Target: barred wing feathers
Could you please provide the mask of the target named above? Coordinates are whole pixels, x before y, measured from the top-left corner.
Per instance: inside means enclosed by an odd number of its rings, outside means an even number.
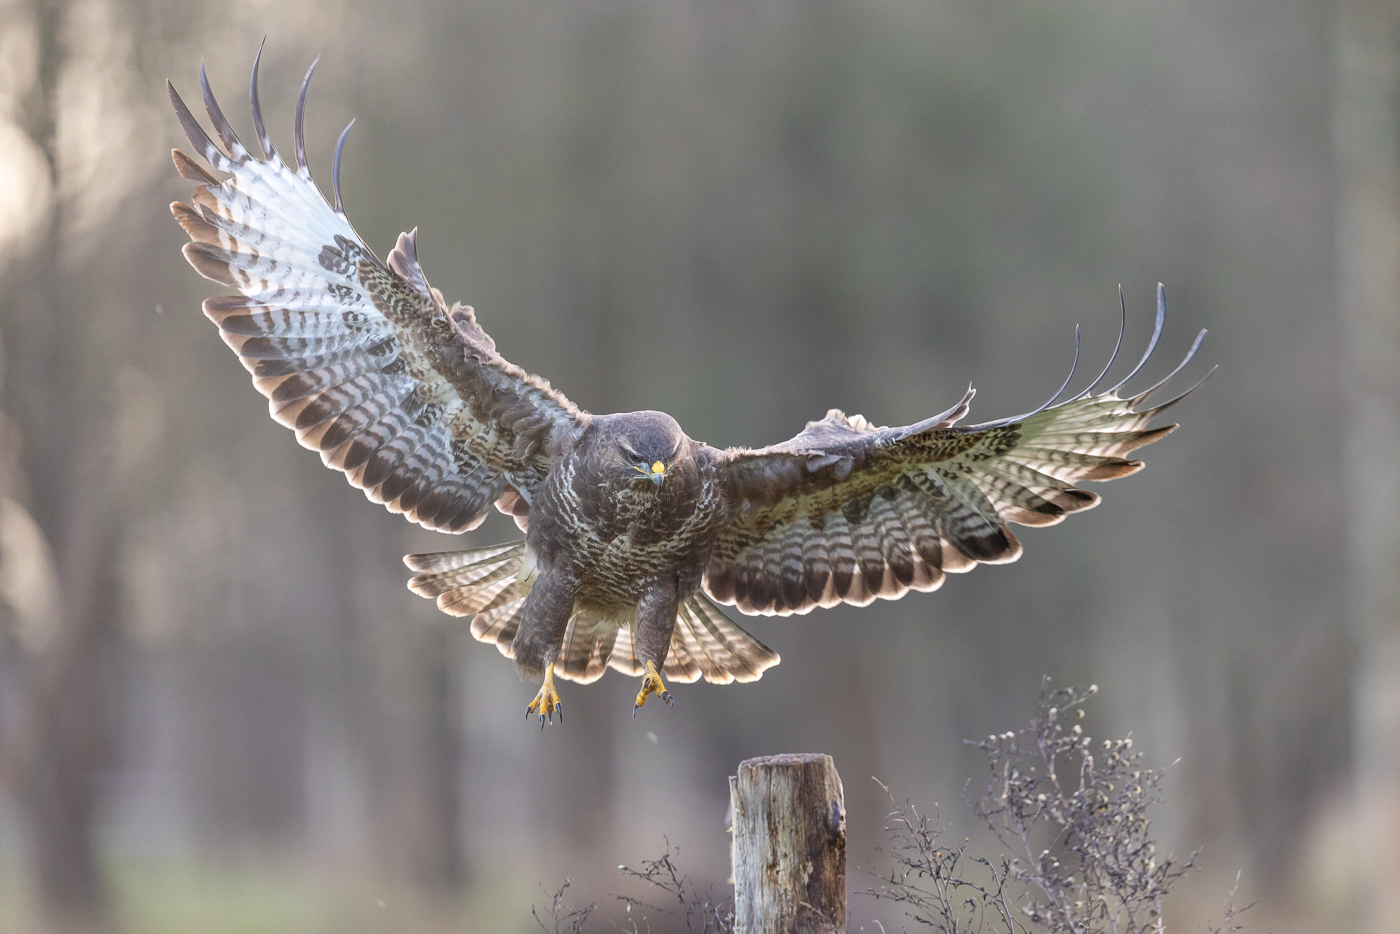
[[[1148,428],[1148,422],[1192,390],[1156,407],[1140,408],[1167,380],[1133,396],[1121,397],[1118,390],[1148,360],[1160,335],[1165,306],[1160,285],[1157,328],[1141,363],[1117,386],[1094,395],[1099,381],[1072,399],[1017,417],[977,426],[957,427],[973,396],[972,389],[953,410],[904,428],[879,428],[834,410],[789,441],[758,450],[728,450],[727,481],[735,517],[721,533],[704,576],[704,588],[716,600],[750,614],[789,615],[843,602],[863,606],[878,598],[897,599],[910,590],[937,590],[947,573],[966,572],[979,563],[1015,562],[1023,548],[1008,525],[1055,525],[1068,514],[1097,506],[1099,496],[1074,486],[1080,480],[1106,481],[1138,472],[1144,464],[1127,455],[1175,430],[1176,425]],[[1171,377],[1178,373],[1200,346],[1204,330]]]
[[[283,162],[265,128],[259,104],[256,60],[251,83],[252,112],[261,159],[244,147],[225,118],[201,69],[204,105],[223,148],[212,142],[171,85],[170,98],[193,149],[226,178],[222,182],[177,149],[172,156],[181,175],[198,183],[191,205],[175,202],[171,210],[191,239],[184,256],[199,273],[242,293],[208,299],[203,308],[268,399],[271,415],[370,498],[426,527],[455,533],[476,527],[495,503],[508,514],[522,515],[551,458],[588,418],[546,382],[503,360],[468,306],[447,306],[439,292],[429,286],[416,258],[416,231],[401,235],[387,262],[380,261],[355,232],[342,209],[338,177],[345,132],[337,143],[333,173],[334,205],[328,204],[307,169],[301,119],[314,64],[307,74],[296,107],[295,166]]]

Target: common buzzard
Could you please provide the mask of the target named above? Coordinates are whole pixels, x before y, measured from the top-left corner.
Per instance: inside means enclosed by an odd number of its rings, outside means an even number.
[[[1088,388],[1064,401],[1052,401],[1024,415],[961,428],[973,391],[948,410],[911,426],[886,429],[834,410],[786,442],[759,449],[717,449],[689,438],[670,415],[653,411],[591,416],[539,378],[505,361],[468,306],[449,304],[428,283],[416,258],[415,231],[401,235],[385,261],[363,244],[342,209],[338,175],[348,125],[336,144],[329,205],[306,168],[302,115],[314,62],[297,98],[292,165],[276,153],[259,108],[257,59],[251,79],[251,111],[260,157],[241,145],[200,71],[204,105],[223,148],[211,141],[171,85],[170,99],[193,149],[227,178],[219,180],[177,149],[172,156],[181,175],[197,183],[192,204],[173,203],[172,211],[190,238],[183,254],[199,273],[241,293],[208,299],[202,306],[270,402],[270,413],[371,499],[429,529],[458,533],[479,526],[493,504],[526,532],[524,541],[453,552],[407,556],[412,589],[454,616],[474,615],[471,633],[513,659],[522,675],[543,679],[525,715],[563,716],[554,676],[588,684],[610,667],[643,679],[633,713],[654,693],[672,703],[662,680],[754,681],[780,657],[716,608],[730,603],[746,614],[784,615],[938,589],[947,573],[1016,560],[1022,548],[1008,525],[1047,526],[1100,501],[1074,482],[1117,479],[1143,467],[1127,455],[1177,427],[1146,428],[1150,420],[1182,397],[1145,409],[1142,404],[1164,382],[1126,397],[1118,392],[1152,354],[1161,332],[1165,303],[1159,286],[1156,327],[1142,362],[1112,388],[1100,389],[1109,367]]]

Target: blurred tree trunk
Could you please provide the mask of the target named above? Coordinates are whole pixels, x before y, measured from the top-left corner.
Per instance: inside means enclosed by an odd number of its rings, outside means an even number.
[[[1358,931],[1400,931],[1400,707],[1400,478],[1400,249],[1400,145],[1397,141],[1397,79],[1400,75],[1400,7],[1380,0],[1347,0],[1337,8],[1335,27],[1334,143],[1339,171],[1337,248],[1342,334],[1342,375],[1348,419],[1345,429],[1346,488],[1349,496],[1349,623],[1359,653],[1354,693],[1355,872]]]
[[[403,585],[397,562],[388,561],[377,532],[385,525],[365,509],[352,516],[337,516],[325,524],[343,552],[335,564],[348,572],[341,590],[347,619],[353,622],[341,646],[348,707],[366,766],[369,844],[374,862],[391,877],[406,880],[429,893],[450,892],[465,881],[460,832],[459,766],[462,750],[455,676],[456,654],[449,617],[422,626],[420,617],[404,619]]]
[[[116,337],[106,324],[100,334],[84,310],[91,305],[71,293],[65,268],[66,214],[59,194],[58,91],[67,53],[64,33],[69,5],[63,0],[34,0],[30,9],[38,40],[38,81],[23,113],[25,128],[46,159],[55,205],[27,255],[12,263],[7,292],[14,332],[9,403],[22,439],[19,469],[31,500],[27,505],[55,556],[58,584],[56,629],[21,664],[22,689],[16,727],[5,738],[6,778],[25,806],[34,880],[46,923],[57,931],[94,931],[108,927],[107,899],[94,842],[94,820],[98,805],[95,776],[109,754],[107,705],[110,649],[115,637],[115,531],[109,425],[110,373],[105,366]],[[52,324],[46,346],[37,344],[24,326],[40,319]]]
[[[452,891],[464,881],[459,828],[458,762],[460,747],[453,673],[455,660],[447,627],[438,625],[393,640],[393,659],[381,659],[382,692],[373,700],[381,710],[375,724],[369,788],[373,843],[382,867],[430,892]],[[389,617],[378,622],[402,633],[406,627],[403,618]]]

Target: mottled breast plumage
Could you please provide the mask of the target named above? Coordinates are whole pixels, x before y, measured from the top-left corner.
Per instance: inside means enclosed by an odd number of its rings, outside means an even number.
[[[724,505],[713,461],[704,447],[687,438],[673,418],[658,411],[595,416],[576,444],[557,463],[537,495],[530,519],[530,547],[547,559],[568,565],[582,580],[584,593],[604,602],[635,601],[648,582],[662,575],[676,575],[685,593],[696,590]]]

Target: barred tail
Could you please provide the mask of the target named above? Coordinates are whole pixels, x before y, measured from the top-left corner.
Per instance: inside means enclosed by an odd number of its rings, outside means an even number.
[[[695,593],[681,602],[663,673],[669,679],[684,683],[694,682],[703,676],[707,682],[720,684],[757,681],[765,670],[778,664],[780,656],[731,620],[703,593]],[[621,673],[638,676],[645,668],[636,656],[630,626],[618,629],[608,664]]]
[[[477,640],[495,644],[501,653],[511,658],[511,648],[534,577],[526,568],[524,542],[459,551],[404,556],[405,564],[417,574],[407,583],[413,592],[436,601],[439,610],[454,616],[475,615],[470,629]],[[702,677],[708,682],[722,684],[757,680],[766,669],[779,663],[779,655],[734,623],[705,596],[697,592],[681,602],[664,672],[672,680],[691,683]],[[586,684],[599,679],[609,666],[626,674],[640,675],[644,667],[636,660],[631,627],[584,611],[576,611],[569,623],[556,665],[557,676]]]
[[[526,598],[533,583],[533,575],[525,574],[525,542],[521,542],[459,551],[409,555],[404,558],[405,565],[417,573],[408,583],[408,588],[422,596],[435,599],[439,610],[454,616],[476,615],[471,624],[472,635],[480,641],[494,643],[503,654],[510,658],[510,646],[519,625]]]

